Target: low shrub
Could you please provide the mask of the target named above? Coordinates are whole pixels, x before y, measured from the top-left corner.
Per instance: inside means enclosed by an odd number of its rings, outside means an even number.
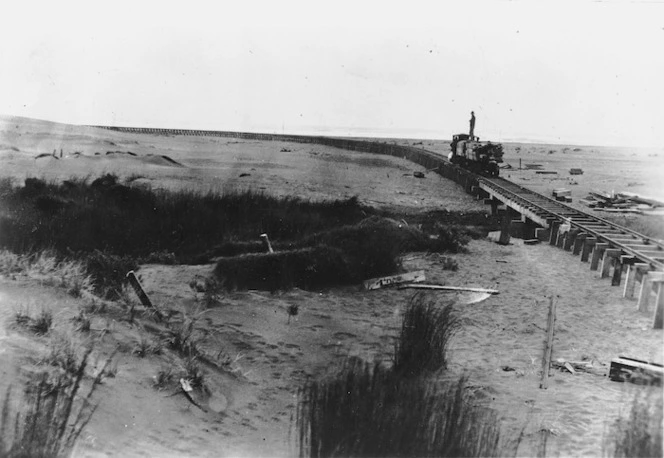
[[[418,293],[412,297],[403,315],[401,331],[395,342],[394,357],[394,371],[402,376],[412,377],[446,368],[447,362],[447,352],[450,340],[459,327],[459,322],[454,314],[452,304],[448,303],[441,306],[432,300],[428,300],[424,294]]]
[[[87,270],[93,280],[95,291],[102,296],[111,300],[116,300],[120,298],[121,294],[122,286],[126,281],[126,274],[131,270],[138,270],[138,265],[136,260],[129,256],[123,256],[115,255],[96,250],[91,253],[81,256],[86,260]]]
[[[346,283],[352,280],[344,254],[340,250],[325,246],[314,247],[273,253],[253,254],[221,259],[216,264],[215,273],[223,282],[224,287],[228,289],[257,289],[273,291],[295,287],[309,289]]]
[[[363,456],[417,457],[502,456],[506,453],[499,448],[500,433],[498,419],[493,411],[471,404],[465,397],[465,379],[446,385],[430,383],[423,379],[404,379],[378,363],[371,364],[356,358],[348,359],[336,375],[307,383],[299,392],[296,418],[297,438],[300,457]]]

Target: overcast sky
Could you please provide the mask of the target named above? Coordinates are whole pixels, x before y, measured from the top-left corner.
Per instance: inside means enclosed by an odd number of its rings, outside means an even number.
[[[467,131],[471,109],[477,116],[476,134],[490,140],[529,140],[584,144],[664,146],[664,3],[633,1],[408,1],[398,2],[326,1],[193,2],[133,2],[4,2],[0,42],[0,113],[79,124],[100,124],[278,132],[450,138],[454,133]]]

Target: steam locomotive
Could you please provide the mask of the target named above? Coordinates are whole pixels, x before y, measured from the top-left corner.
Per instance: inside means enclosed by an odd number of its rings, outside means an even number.
[[[448,157],[452,163],[461,165],[473,172],[490,176],[499,176],[499,168],[498,164],[503,162],[503,148],[501,144],[488,142],[480,142],[479,137],[471,136],[467,134],[457,134],[453,136],[453,140],[450,145],[451,151]]]

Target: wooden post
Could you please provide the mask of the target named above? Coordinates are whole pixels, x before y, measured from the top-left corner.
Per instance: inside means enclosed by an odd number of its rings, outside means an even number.
[[[510,214],[511,213],[508,209],[502,216],[501,221],[501,230],[499,239],[497,243],[504,245],[508,245],[510,242],[510,234],[511,220],[512,218]]]
[[[611,282],[611,286],[619,286],[621,281],[623,266],[623,265],[620,260],[620,258],[614,258],[614,270]]]
[[[564,241],[563,249],[566,251],[570,251],[572,248],[573,243],[574,243],[579,231],[578,229],[571,229],[567,234],[565,238],[565,243]]]
[[[616,258],[621,255],[621,250],[617,249],[606,249],[603,256],[601,266],[601,278],[605,278],[609,276],[611,266]]]
[[[155,314],[160,320],[162,317],[162,315],[156,306],[154,306],[145,292],[140,282],[136,276],[133,270],[127,273],[126,276],[137,295],[142,304],[146,307],[152,308],[155,312]]]
[[[265,233],[263,234],[261,234],[260,237],[263,241],[266,247],[267,252],[271,254],[274,253],[270,242],[267,234]]]
[[[599,262],[604,252],[609,246],[607,243],[596,243],[593,252],[591,262],[590,269],[594,271],[598,269]]]
[[[598,240],[594,237],[589,236],[584,239],[582,249],[580,261],[583,262],[587,262],[589,257],[590,252],[593,250]]]
[[[638,280],[639,284],[642,281],[643,273],[649,270],[650,266],[645,263],[635,263],[633,264],[628,264],[628,268],[626,276],[626,280],[624,289],[623,293],[623,297],[632,299],[634,297],[634,293],[635,285]]]
[[[583,243],[588,236],[586,233],[579,233],[581,234],[577,235],[574,241],[572,253],[576,255],[580,254]]]
[[[556,220],[550,224],[550,236],[549,241],[550,245],[554,245],[557,243],[557,239],[559,227],[560,225],[560,221]]]
[[[540,385],[540,389],[548,389],[548,379],[551,359],[553,343],[555,320],[555,302],[553,297],[551,297],[548,318],[547,337],[543,361],[542,377]]]
[[[657,287],[656,300],[656,304],[655,311],[653,315],[653,329],[663,329],[664,313],[664,279],[656,282]]]
[[[647,312],[652,291],[652,286],[653,282],[664,281],[664,272],[645,272],[642,278],[641,285],[641,289],[639,297],[638,306],[638,310],[642,312]]]
[[[495,197],[491,199],[491,213],[493,216],[497,215],[497,210],[499,203],[498,199],[496,199]]]

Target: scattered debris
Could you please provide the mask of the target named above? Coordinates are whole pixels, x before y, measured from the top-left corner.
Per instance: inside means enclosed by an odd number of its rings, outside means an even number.
[[[542,164],[532,163],[528,164],[523,164],[523,168],[527,170],[532,170],[530,169],[538,170],[542,168],[543,167]]]
[[[516,369],[510,366],[504,365],[500,367],[503,371],[508,372],[516,371]]]
[[[402,274],[378,278],[371,279],[364,282],[364,288],[367,290],[372,290],[379,289],[384,287],[407,282],[421,282],[425,281],[425,272],[421,269],[420,271],[410,272]]]
[[[551,362],[553,367],[554,367],[560,370],[566,370],[572,373],[577,374],[581,372],[587,373],[600,376],[605,376],[606,372],[604,368],[596,366],[593,361],[567,361],[561,358]]]
[[[557,173],[559,172],[555,171],[538,170],[537,169],[536,174],[559,174]]]
[[[238,176],[241,177],[246,177],[251,175],[248,173],[242,173]]]
[[[423,172],[417,171],[413,173],[413,176],[417,178],[425,178],[425,176]]]
[[[570,175],[581,175],[584,173],[583,169],[579,168],[571,168],[569,171]]]
[[[580,199],[579,202],[598,211],[614,212],[619,213],[634,213],[641,214],[664,206],[663,201],[629,192],[623,192],[617,193],[613,192],[609,193],[600,191],[591,191],[585,199]]]
[[[609,376],[610,380],[621,382],[629,382],[644,385],[656,385],[661,386],[664,373],[664,367],[660,364],[652,363],[622,356],[620,356],[611,361]]]
[[[280,152],[290,152],[293,150],[286,148],[281,148]]]

